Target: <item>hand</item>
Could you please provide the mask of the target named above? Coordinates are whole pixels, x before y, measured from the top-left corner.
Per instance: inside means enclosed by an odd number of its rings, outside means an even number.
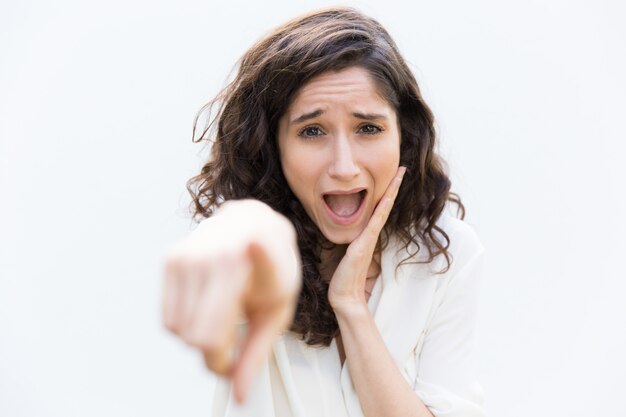
[[[384,193],[367,225],[355,240],[350,243],[344,256],[337,267],[330,281],[328,293],[329,301],[336,313],[340,313],[345,309],[349,309],[354,306],[361,307],[367,305],[364,294],[367,272],[373,256],[377,241],[391,211],[406,169],[405,167],[400,167]]]
[[[211,217],[205,220],[186,238],[171,247],[166,256],[163,298],[163,318],[165,326],[184,341],[202,352],[207,368],[218,374],[232,377],[236,401],[242,403],[250,383],[261,364],[269,356],[273,342],[281,332],[288,328],[294,316],[301,283],[301,271],[295,229],[288,219],[257,200],[228,201]],[[248,331],[242,342],[237,339],[237,324],[243,314],[248,320]],[[235,346],[241,351],[236,359],[232,357]]]

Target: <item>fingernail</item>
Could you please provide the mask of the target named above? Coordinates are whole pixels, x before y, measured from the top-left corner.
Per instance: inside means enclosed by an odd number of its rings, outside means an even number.
[[[400,171],[399,175],[396,176],[396,181],[397,179],[398,183],[401,183],[405,174],[406,170],[406,168],[404,168]]]
[[[403,166],[401,168],[400,166],[401,173],[400,171],[400,176],[403,177],[406,172],[407,168]]]

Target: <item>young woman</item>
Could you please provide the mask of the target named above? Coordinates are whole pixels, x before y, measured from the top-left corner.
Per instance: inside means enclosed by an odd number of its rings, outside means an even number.
[[[476,381],[471,360],[483,247],[470,227],[446,210],[452,202],[463,218],[464,206],[450,190],[450,183],[437,152],[433,116],[421,96],[416,81],[391,38],[379,23],[349,7],[318,10],[288,22],[255,44],[243,57],[236,78],[204,110],[219,102],[219,111],[200,137],[212,142],[212,155],[199,174],[189,181],[195,215],[205,218],[189,236],[173,246],[167,257],[164,296],[164,322],[171,331],[203,353],[207,367],[219,375],[214,401],[214,416],[483,416],[481,387]]]

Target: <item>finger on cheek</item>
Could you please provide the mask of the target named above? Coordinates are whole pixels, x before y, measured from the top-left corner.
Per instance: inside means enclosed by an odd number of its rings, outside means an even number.
[[[394,201],[398,194],[403,178],[406,168],[404,167],[400,167],[390,186],[390,200],[391,200],[389,205],[392,206]]]
[[[386,191],[385,196],[395,196],[396,193],[402,181],[403,176],[406,169],[404,167],[400,167],[396,173],[396,174],[392,179],[389,184]]]
[[[399,188],[399,186],[402,182],[404,176],[406,172],[406,168],[404,167],[400,167],[400,168],[397,175],[396,176],[397,185]]]

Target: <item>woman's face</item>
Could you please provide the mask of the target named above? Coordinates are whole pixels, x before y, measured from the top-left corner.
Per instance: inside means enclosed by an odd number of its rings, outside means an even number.
[[[312,79],[298,91],[293,102],[279,121],[278,143],[282,168],[288,184],[310,217],[329,241],[338,244],[351,243],[366,226],[377,204],[397,171],[400,159],[400,130],[395,110],[380,94],[368,71],[360,67],[350,67],[340,71],[323,73]]]

